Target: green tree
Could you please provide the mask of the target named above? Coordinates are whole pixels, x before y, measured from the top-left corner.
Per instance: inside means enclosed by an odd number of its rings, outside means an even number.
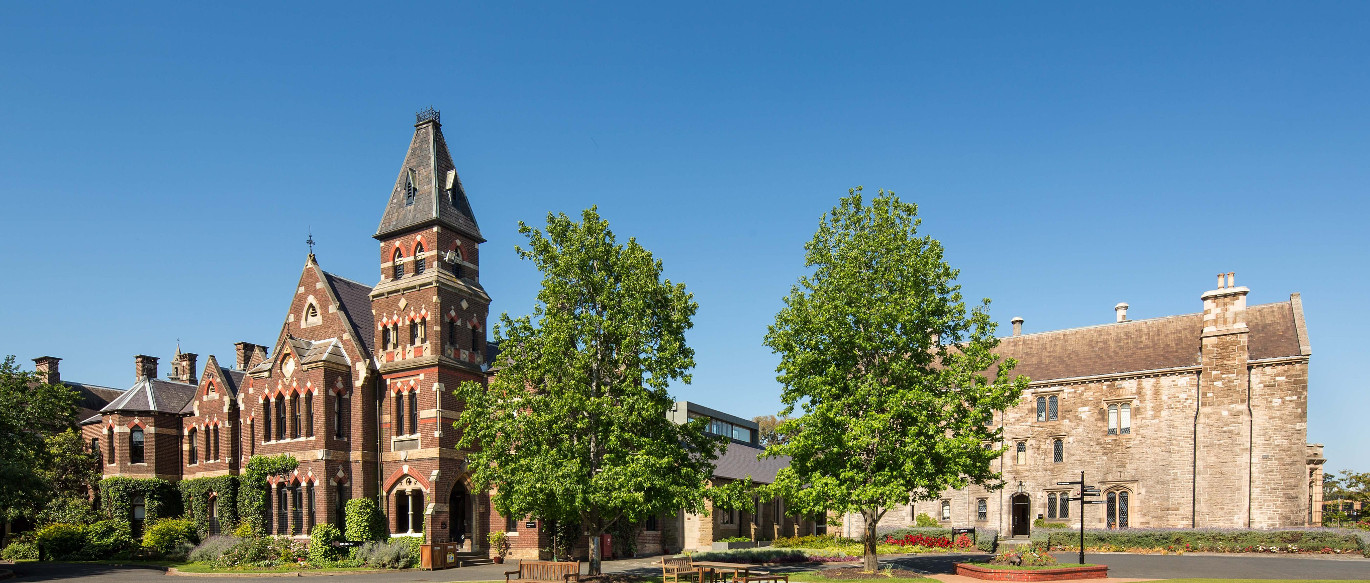
[[[15,357],[10,355],[0,365],[0,516],[33,515],[51,494],[51,488],[43,473],[52,469],[47,458],[47,437],[74,426],[79,396],[75,391],[61,384],[52,385],[41,383],[36,373],[22,371],[15,363]]]
[[[89,498],[94,483],[100,479],[100,471],[95,453],[86,446],[81,435],[74,429],[68,429],[49,436],[45,439],[45,456],[39,474],[47,490],[42,510],[37,513],[38,524],[61,522],[77,524],[88,523],[96,519]]]
[[[544,276],[533,314],[515,319],[503,314],[494,332],[502,350],[490,386],[466,382],[456,392],[465,404],[458,426],[463,429],[460,447],[470,450],[475,481],[494,486],[493,506],[506,517],[530,515],[548,522],[578,525],[579,533],[590,536],[591,574],[600,574],[600,536],[621,522],[637,523],[649,515],[680,510],[699,511],[721,439],[706,435],[701,420],[678,426],[667,418],[673,401],[666,388],[673,379],[688,381],[694,355],[683,337],[698,307],[683,285],[662,279],[662,263],[633,239],[621,245],[593,207],[577,223],[565,215],[548,215],[546,233],[520,223],[520,233],[527,237],[527,246],[515,248],[521,258],[532,261]]]
[[[787,416],[800,407],[804,414],[779,425],[789,441],[767,447],[765,456],[791,456],[791,464],[778,475],[774,489],[810,512],[828,509],[860,514],[864,523],[865,570],[876,569],[876,525],[889,507],[938,496],[941,491],[973,484],[1001,487],[1000,476],[989,466],[1004,450],[991,446],[1002,437],[993,423],[994,414],[1016,404],[1027,384],[1026,377],[1010,378],[1014,360],[999,361],[987,299],[968,311],[955,279],[959,273],[945,262],[941,243],[918,233],[917,205],[902,202],[891,192],[882,191],[866,205],[858,186],[820,221],[819,230],[805,247],[806,267],[813,269],[792,289],[764,340],[782,359],[777,369]]]
[[[752,420],[758,424],[758,443],[763,447],[774,444],[778,444],[788,441],[786,437],[778,431],[780,424],[788,419],[785,417],[778,417],[774,415],[755,416]]]
[[[1343,501],[1358,501],[1365,505],[1370,505],[1370,473],[1353,471],[1348,469],[1343,469],[1340,473],[1330,472],[1324,475],[1324,499],[1323,525],[1341,525],[1352,518],[1343,509]],[[1328,504],[1334,501],[1339,501],[1334,504]]]

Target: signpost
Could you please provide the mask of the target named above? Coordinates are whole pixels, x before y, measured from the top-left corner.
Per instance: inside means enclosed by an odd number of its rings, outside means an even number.
[[[1080,539],[1078,561],[1081,565],[1085,563],[1084,520],[1084,506],[1087,504],[1103,504],[1104,500],[1086,500],[1090,497],[1097,497],[1101,495],[1097,487],[1086,485],[1084,472],[1082,470],[1079,481],[1057,482],[1057,485],[1078,485],[1080,489],[1079,496],[1067,498],[1071,501],[1080,501],[1080,507],[1079,513],[1080,519]]]

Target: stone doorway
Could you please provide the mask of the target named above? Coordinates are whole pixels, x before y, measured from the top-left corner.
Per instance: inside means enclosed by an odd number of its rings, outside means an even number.
[[[450,497],[448,506],[449,516],[449,541],[461,544],[463,550],[473,550],[470,541],[472,537],[471,520],[472,513],[470,512],[471,498],[463,484],[458,483],[453,487]]]
[[[1031,524],[1030,515],[1030,499],[1028,495],[1024,494],[1018,494],[1012,497],[1012,513],[1011,536],[1029,536]]]

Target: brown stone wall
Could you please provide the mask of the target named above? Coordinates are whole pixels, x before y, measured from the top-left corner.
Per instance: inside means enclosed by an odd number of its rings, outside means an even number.
[[[1309,492],[1306,455],[1307,423],[1307,361],[1265,365],[1252,365],[1249,385],[1251,392],[1252,445],[1251,526],[1257,528],[1302,525],[1308,522]]]

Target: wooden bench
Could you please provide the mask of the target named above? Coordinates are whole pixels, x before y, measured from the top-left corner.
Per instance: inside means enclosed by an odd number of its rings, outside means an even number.
[[[578,581],[580,576],[580,562],[528,561],[520,561],[518,571],[509,571],[505,573],[506,583],[516,580],[531,583],[565,583]],[[511,575],[517,575],[517,579],[511,579]]]
[[[682,576],[688,580],[692,579],[696,583],[704,583],[705,568],[694,566],[690,557],[664,557],[661,563],[663,570],[663,583],[679,583]]]
[[[736,583],[757,583],[761,582],[780,583],[789,583],[789,578],[788,574],[769,574],[765,572],[753,572],[742,578]]]

